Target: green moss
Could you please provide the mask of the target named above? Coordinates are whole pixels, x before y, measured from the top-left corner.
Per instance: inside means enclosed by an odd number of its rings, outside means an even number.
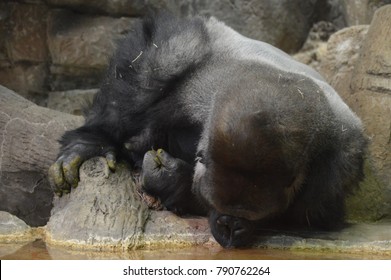
[[[370,222],[377,221],[381,219],[389,214],[390,205],[390,201],[387,197],[387,191],[384,185],[381,184],[377,179],[375,175],[372,171],[370,165],[368,161],[366,161],[364,168],[365,179],[360,183],[360,188],[351,196],[347,200],[347,220],[351,222]]]

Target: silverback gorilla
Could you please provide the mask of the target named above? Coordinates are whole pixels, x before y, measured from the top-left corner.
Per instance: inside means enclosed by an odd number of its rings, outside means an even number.
[[[248,246],[253,239],[254,225],[268,221],[279,221],[288,225],[325,229],[334,229],[344,224],[344,199],[363,177],[363,158],[366,142],[360,120],[316,71],[294,60],[287,54],[265,43],[244,37],[214,18],[199,17],[179,19],[165,14],[145,18],[118,44],[118,48],[112,59],[106,76],[82,127],[66,132],[60,141],[62,146],[57,161],[49,168],[49,178],[57,194],[67,193],[78,184],[78,170],[82,162],[94,156],[105,156],[109,167],[114,170],[117,159],[130,160],[134,166],[141,166],[143,186],[146,192],[160,199],[166,208],[179,214],[208,215],[213,236],[224,247]]]

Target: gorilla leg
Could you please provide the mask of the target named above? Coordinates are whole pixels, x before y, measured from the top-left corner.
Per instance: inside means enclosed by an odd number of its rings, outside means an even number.
[[[182,160],[173,157],[162,149],[156,151],[152,150],[145,154],[142,166],[142,179],[143,189],[149,194],[159,198],[164,206],[169,210],[181,215],[185,214],[204,215],[207,213],[206,209],[198,200],[191,190],[193,175],[193,166]]]

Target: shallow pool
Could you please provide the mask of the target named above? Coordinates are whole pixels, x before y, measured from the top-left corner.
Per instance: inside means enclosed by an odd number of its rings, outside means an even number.
[[[97,259],[126,259],[149,260],[166,259],[197,260],[216,259],[214,260],[229,259],[239,259],[282,260],[297,259],[302,260],[315,259],[389,259],[390,256],[380,254],[356,253],[351,254],[347,253],[302,251],[271,249],[223,249],[219,247],[194,247],[173,249],[169,248],[159,249],[137,250],[123,253],[113,252],[77,251],[54,247],[46,245],[44,241],[40,239],[33,242],[25,244],[0,244],[0,259],[5,260],[37,260],[56,259],[60,260]]]

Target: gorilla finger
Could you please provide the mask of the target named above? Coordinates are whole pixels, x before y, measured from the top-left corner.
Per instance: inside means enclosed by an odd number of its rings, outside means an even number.
[[[62,189],[61,192],[62,190],[62,194],[69,194],[71,191],[71,186],[69,184],[65,184]]]
[[[81,156],[77,154],[72,154],[66,158],[63,162],[62,167],[63,172],[66,183],[62,188],[65,193],[69,193],[72,186],[73,188],[77,187],[79,180],[79,170],[80,166],[83,162]]]
[[[60,189],[56,189],[54,192],[58,197],[62,197],[63,193],[64,192]]]
[[[114,172],[116,168],[116,157],[114,153],[115,152],[109,152],[107,153],[106,154],[106,160],[110,170]]]
[[[48,171],[48,177],[50,185],[51,185],[55,192],[56,192],[61,189],[66,182],[64,176],[62,169],[62,162],[60,159],[50,166],[50,167]]]
[[[145,155],[143,161],[143,168],[150,169],[160,168],[162,165],[162,163],[156,151],[154,150],[149,150]]]
[[[178,163],[182,161],[178,159],[177,159],[172,156],[167,152],[162,149],[158,149],[156,153],[156,157],[157,157],[162,167],[165,167],[166,169],[173,170],[178,168]]]
[[[154,157],[153,159],[156,165],[156,167],[160,168],[160,167],[164,166],[162,162],[160,157],[158,156]]]

